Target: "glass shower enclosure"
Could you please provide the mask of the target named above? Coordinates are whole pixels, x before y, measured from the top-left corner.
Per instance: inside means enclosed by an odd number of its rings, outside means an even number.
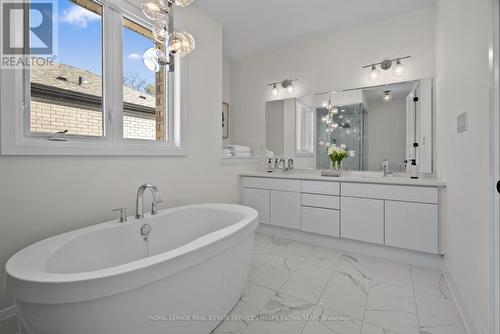
[[[354,150],[355,156],[344,159],[342,166],[344,170],[364,171],[367,167],[366,142],[367,120],[368,114],[366,108],[363,103],[357,103],[348,105],[338,105],[334,106],[337,110],[337,114],[333,115],[333,121],[339,126],[332,130],[327,123],[326,125],[322,120],[330,111],[325,107],[320,107],[316,108],[316,132],[317,136],[316,147],[316,160],[317,168],[322,169],[330,169],[330,159],[327,153],[327,147],[326,143],[334,144],[338,146],[342,144],[346,145],[348,150]]]

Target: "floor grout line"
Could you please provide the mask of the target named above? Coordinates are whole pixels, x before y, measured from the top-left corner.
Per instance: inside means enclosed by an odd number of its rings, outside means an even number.
[[[417,318],[418,331],[420,332],[421,325],[420,320],[420,318],[417,305],[416,294],[416,289],[414,280],[413,267],[414,266],[410,265],[410,271],[412,284],[414,301],[415,310]]]

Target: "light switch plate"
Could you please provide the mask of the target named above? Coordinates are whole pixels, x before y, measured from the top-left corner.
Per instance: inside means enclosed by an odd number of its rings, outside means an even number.
[[[457,133],[461,133],[466,131],[467,129],[468,131],[468,111],[465,111],[457,116]]]

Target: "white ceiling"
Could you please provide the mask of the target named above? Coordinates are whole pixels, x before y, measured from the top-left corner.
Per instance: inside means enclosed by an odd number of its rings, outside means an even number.
[[[196,4],[210,16],[224,26],[224,58],[231,60],[235,60],[269,48],[278,48],[296,43],[305,38],[317,34],[348,29],[365,23],[379,20],[434,5],[434,0],[197,0]]]

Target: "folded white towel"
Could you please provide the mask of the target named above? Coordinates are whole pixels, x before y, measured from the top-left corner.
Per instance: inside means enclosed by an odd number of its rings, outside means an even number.
[[[231,158],[234,156],[231,154],[224,154],[223,157],[226,158]]]
[[[232,152],[230,149],[229,149],[223,149],[223,154],[230,154],[231,156]]]
[[[228,145],[224,148],[229,148],[231,151],[236,152],[251,152],[251,151],[250,147],[241,145]]]
[[[234,157],[252,157],[252,154],[249,152],[235,152],[234,155]]]

